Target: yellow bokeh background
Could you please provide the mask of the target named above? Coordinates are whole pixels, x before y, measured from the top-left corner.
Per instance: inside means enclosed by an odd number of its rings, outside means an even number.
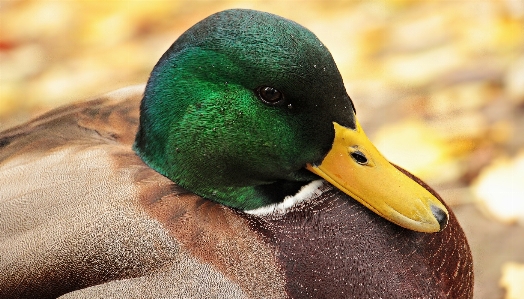
[[[215,12],[230,8],[249,8],[271,12],[298,22],[316,33],[332,52],[356,107],[359,120],[375,144],[390,160],[420,176],[436,189],[453,208],[468,237],[475,259],[475,298],[524,298],[522,287],[517,282],[524,283],[524,96],[524,0],[436,1],[271,1],[66,1],[1,0],[0,5],[0,130],[19,124],[52,108],[95,96],[124,86],[145,82],[151,69],[162,54],[177,37],[194,23]]]

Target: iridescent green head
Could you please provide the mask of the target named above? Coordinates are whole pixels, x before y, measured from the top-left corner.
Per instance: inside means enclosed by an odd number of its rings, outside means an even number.
[[[382,216],[398,224],[417,230],[436,231],[440,227],[432,208],[438,204],[438,211],[446,209],[430,193],[398,171],[379,155],[360,129],[351,100],[347,94],[340,74],[330,53],[312,32],[292,21],[264,12],[236,9],[216,13],[196,24],[179,37],[161,58],[151,73],[141,105],[140,125],[134,147],[139,156],[152,168],[192,192],[230,207],[247,210],[282,201],[285,196],[294,194],[302,185],[321,176]],[[416,194],[413,200],[404,198],[403,193],[392,198],[390,189],[376,191],[383,185],[375,174],[380,174],[383,168],[392,168],[393,187],[410,180]],[[337,166],[340,158],[347,162],[343,169]],[[413,228],[413,223],[422,223],[420,227]],[[376,172],[358,174],[371,169]],[[387,166],[375,167],[380,162]],[[388,206],[393,200],[393,208]]]
[[[141,121],[135,148],[146,163],[159,172],[186,188],[204,197],[235,208],[252,209],[280,200],[306,182],[315,179],[315,175],[305,169],[306,164],[320,161],[330,149],[334,138],[333,121],[355,128],[353,107],[331,54],[313,33],[296,23],[272,14],[249,10],[229,10],[212,15],[190,28],[173,44],[156,65],[148,82],[141,108]]]

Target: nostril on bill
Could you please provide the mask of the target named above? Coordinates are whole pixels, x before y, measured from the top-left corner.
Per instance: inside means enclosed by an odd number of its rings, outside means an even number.
[[[448,217],[445,211],[444,211],[438,207],[433,205],[430,206],[432,213],[438,222],[440,226],[440,230],[438,231],[441,231],[446,227],[448,219]]]
[[[364,165],[368,162],[367,157],[362,152],[357,150],[358,151],[351,152],[350,154],[353,159],[358,163]]]

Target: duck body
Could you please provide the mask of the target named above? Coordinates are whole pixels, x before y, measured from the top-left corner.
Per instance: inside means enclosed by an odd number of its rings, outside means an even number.
[[[255,298],[472,298],[472,261],[465,235],[451,212],[447,228],[439,233],[429,234],[410,231],[385,220],[327,183],[322,183],[321,192],[283,214],[259,216],[243,213],[192,194],[150,168],[130,149],[138,123],[138,111],[143,85],[107,95],[91,101],[55,110],[19,127],[3,132],[0,136],[0,174],[2,179],[0,233],[0,298],[94,298],[222,297]]]
[[[439,218],[428,224],[388,216],[361,202],[315,175],[324,162],[333,135],[333,121],[358,132],[351,101],[342,90],[338,72],[329,78],[340,105],[338,109],[325,108],[320,114],[331,119],[326,123],[310,114],[308,94],[318,98],[324,91],[319,87],[312,92],[301,92],[276,81],[240,88],[249,83],[228,79],[228,89],[236,87],[235,96],[218,98],[250,103],[247,110],[234,104],[225,111],[204,101],[198,105],[194,101],[174,110],[167,98],[176,94],[174,87],[166,82],[154,83],[156,78],[172,76],[173,65],[164,70],[166,60],[183,42],[167,51],[155,68],[147,86],[130,87],[87,101],[54,110],[25,124],[0,133],[0,298],[472,298],[473,288],[472,257],[464,234],[452,212],[444,212],[445,205],[434,191],[418,179],[398,167],[400,173],[433,196],[424,207],[431,207],[430,218],[446,213],[447,227]],[[188,133],[209,132],[198,140],[199,154],[184,160],[200,170],[205,155],[224,153],[217,131],[233,126],[244,118],[221,118],[220,113],[242,114],[259,109],[255,115],[261,125],[256,137],[268,141],[259,146],[275,145],[280,133],[287,138],[292,126],[309,127],[302,115],[313,118],[310,126],[292,145],[303,144],[305,154],[295,153],[301,161],[273,152],[250,157],[259,168],[248,171],[241,165],[242,182],[217,167],[198,172],[204,188],[194,188],[194,174],[182,176],[183,185],[178,183],[180,164],[161,157],[192,151],[177,140],[195,140],[176,131],[188,128]],[[268,18],[268,14],[234,9],[207,20],[241,17]],[[163,105],[175,114],[185,112],[189,114],[176,121],[170,116],[159,117],[161,125],[152,118],[162,113],[150,113]],[[200,126],[172,127],[176,123],[198,124],[198,116],[205,118],[210,115],[226,123]],[[150,142],[146,137],[154,126],[171,128],[169,132],[160,130],[153,137],[167,142]],[[355,158],[361,163],[373,151],[361,147]],[[212,171],[228,176],[223,183],[215,186]],[[257,152],[252,141],[245,144],[247,156]],[[394,222],[421,230],[441,230],[434,233],[417,232],[400,226]],[[270,158],[283,159],[267,167],[259,162]],[[194,41],[197,30],[186,34],[182,41]],[[285,105],[280,104],[280,91],[287,95]],[[312,135],[318,126],[327,136]],[[232,167],[229,160],[217,166]],[[210,140],[214,147],[207,147],[203,140]],[[180,51],[190,53],[194,45]],[[323,61],[330,65],[330,56],[325,56]],[[212,72],[203,72],[207,76],[220,76]],[[297,94],[302,95],[303,102],[294,99]],[[212,114],[198,112],[202,107]],[[316,142],[317,146],[308,147],[308,142]],[[270,122],[263,113],[272,114]],[[231,181],[239,184],[225,187]],[[160,105],[150,103],[161,99]],[[277,23],[288,24],[278,18]],[[277,165],[285,165],[283,172]],[[290,146],[281,148],[286,153]]]

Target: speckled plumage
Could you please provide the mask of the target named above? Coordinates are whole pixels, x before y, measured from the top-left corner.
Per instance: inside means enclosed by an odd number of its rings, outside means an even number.
[[[343,193],[325,184],[321,195],[302,203],[285,213],[265,216],[249,215],[204,199],[183,189],[145,165],[131,148],[138,123],[138,108],[144,86],[138,86],[106,95],[90,101],[54,110],[26,124],[0,133],[0,298],[160,298],[433,298],[471,298],[473,278],[471,256],[464,234],[451,211],[447,229],[439,233],[427,234],[406,230],[379,217]]]

